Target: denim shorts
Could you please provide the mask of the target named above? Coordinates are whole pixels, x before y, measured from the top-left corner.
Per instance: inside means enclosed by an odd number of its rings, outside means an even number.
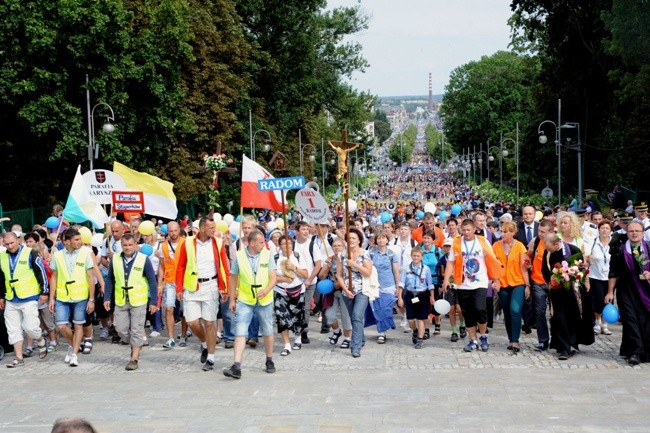
[[[86,324],[86,316],[87,300],[72,302],[64,302],[57,300],[55,302],[55,320],[57,325],[69,324],[72,319],[72,323],[77,324]]]
[[[248,336],[248,329],[254,314],[257,315],[260,325],[260,331],[263,336],[273,336],[273,303],[266,306],[254,305],[245,304],[241,302],[237,302],[234,320],[234,336]]]
[[[163,296],[163,307],[174,308],[176,304],[176,284],[170,283],[166,283],[164,287]]]

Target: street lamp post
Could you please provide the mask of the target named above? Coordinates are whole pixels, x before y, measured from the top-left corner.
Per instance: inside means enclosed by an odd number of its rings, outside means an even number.
[[[267,130],[263,129],[259,129],[254,132],[252,137],[251,154],[251,159],[254,160],[256,159],[256,136],[259,132],[266,134],[267,138],[264,143],[262,147],[263,152],[268,152],[271,147],[271,134]]]
[[[516,205],[519,206],[519,154],[518,131],[518,122],[517,124],[516,135],[517,139],[515,141],[511,138],[505,138],[505,139],[501,136],[500,146],[502,150],[502,154],[504,157],[509,155],[507,149],[503,150],[506,142],[512,142],[514,146],[515,157],[516,167]]]
[[[304,145],[301,140],[301,131],[299,128],[299,146],[300,168],[300,172],[302,176],[304,172],[304,149],[308,147],[311,147],[313,153],[309,155],[309,161],[313,162],[315,159],[316,148],[311,144],[305,143]]]
[[[101,129],[105,133],[112,133],[114,130],[114,125],[110,121],[115,122],[115,116],[112,107],[106,103],[100,102],[91,108],[90,103],[89,76],[86,73],[86,86],[88,125],[88,150],[89,168],[92,172],[94,168],[94,159],[99,159],[99,146],[95,141],[94,113],[96,108],[100,106],[107,108],[110,112],[110,116],[106,114],[106,122]]]
[[[566,138],[567,142],[567,149],[573,150],[577,152],[578,174],[578,205],[580,206],[582,202],[583,192],[583,185],[582,162],[582,147],[580,131],[580,124],[576,122],[566,122],[561,128],[573,129],[573,128],[577,129],[577,144],[571,144],[571,138],[569,137]]]
[[[488,151],[488,156],[489,154],[488,160],[493,162],[495,158],[492,154],[492,150],[496,150],[500,153],[498,154],[499,160],[500,181],[499,188],[499,200],[501,199],[502,191],[502,179],[503,169],[502,171],[503,165],[503,157],[508,155],[507,151],[503,151],[503,146],[501,142],[500,146],[492,146]]]
[[[538,131],[539,139],[540,144],[544,144],[547,142],[547,138],[542,129],[541,129],[543,125],[547,123],[552,124],[555,128],[555,136],[556,154],[558,157],[557,169],[558,173],[558,205],[561,205],[561,130],[559,126],[561,125],[561,99],[558,99],[558,119],[557,124],[550,120],[546,120],[540,123],[538,127]]]

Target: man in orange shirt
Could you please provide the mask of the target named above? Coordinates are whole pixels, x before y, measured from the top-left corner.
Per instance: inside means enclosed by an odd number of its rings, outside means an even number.
[[[442,248],[445,238],[444,231],[440,228],[435,225],[435,216],[430,212],[425,212],[423,220],[423,225],[419,227],[413,231],[411,236],[418,244],[422,244],[422,239],[423,233],[428,231],[433,230],[435,234],[434,245],[439,248]]]
[[[534,350],[541,351],[547,350],[549,346],[549,331],[546,314],[549,295],[549,288],[544,279],[542,272],[542,258],[544,254],[544,244],[543,240],[546,235],[553,232],[554,226],[550,220],[543,220],[539,223],[538,230],[538,236],[533,239],[528,246],[528,254],[532,262],[530,277],[532,285],[531,289],[532,309],[534,316],[533,321],[536,325],[536,330],[538,338],[538,343]]]
[[[160,256],[158,278],[158,288],[159,298],[162,294],[165,316],[165,320],[169,338],[162,346],[166,349],[175,348],[176,344],[174,337],[174,310],[176,302],[176,275],[178,260],[178,252],[186,239],[180,237],[180,226],[176,221],[172,221],[167,224],[168,234],[167,240],[162,243],[159,252]],[[187,323],[183,317],[180,345],[185,347],[185,343],[187,328]]]

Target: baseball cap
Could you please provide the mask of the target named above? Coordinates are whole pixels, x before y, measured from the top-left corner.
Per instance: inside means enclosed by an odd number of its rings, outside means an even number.
[[[453,240],[452,238],[448,238],[444,240],[443,245],[444,246],[453,246]]]

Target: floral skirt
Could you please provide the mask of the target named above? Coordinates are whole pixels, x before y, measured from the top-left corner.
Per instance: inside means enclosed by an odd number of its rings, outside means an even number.
[[[305,293],[301,293],[298,297],[293,297],[275,292],[274,305],[274,311],[276,316],[277,328],[279,333],[289,330],[296,334],[302,333],[307,327],[305,319]]]

